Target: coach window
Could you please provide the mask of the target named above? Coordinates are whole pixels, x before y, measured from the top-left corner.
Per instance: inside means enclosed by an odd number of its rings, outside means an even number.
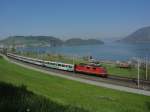
[[[69,68],[72,68],[72,66],[69,66]]]

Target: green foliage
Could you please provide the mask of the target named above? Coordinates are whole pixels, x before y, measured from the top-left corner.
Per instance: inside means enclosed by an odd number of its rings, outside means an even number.
[[[16,50],[13,46],[11,49],[11,53],[12,51],[13,53],[17,51]]]

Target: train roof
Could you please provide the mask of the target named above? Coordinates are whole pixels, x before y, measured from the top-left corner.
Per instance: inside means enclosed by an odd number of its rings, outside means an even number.
[[[66,65],[75,66],[72,64],[64,63],[60,62],[50,61],[43,61],[46,62],[54,63]]]
[[[87,64],[83,63],[81,63],[78,65],[84,66],[97,67],[102,67],[99,65],[91,63]]]

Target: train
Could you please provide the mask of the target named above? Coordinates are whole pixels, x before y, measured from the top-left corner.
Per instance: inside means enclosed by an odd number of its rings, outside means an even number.
[[[32,64],[45,67],[54,69],[63,70],[65,71],[78,73],[89,74],[103,77],[107,77],[108,76],[106,68],[104,68],[104,67],[93,64],[82,64],[84,63],[76,64],[71,64],[59,62],[50,61],[42,60],[34,58],[33,58],[22,56],[15,54],[11,53],[7,53],[7,56],[11,58],[13,58],[17,60]]]

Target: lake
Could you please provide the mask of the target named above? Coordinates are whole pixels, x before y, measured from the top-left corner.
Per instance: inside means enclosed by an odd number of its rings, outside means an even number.
[[[96,45],[78,46],[71,46],[53,47],[47,47],[29,48],[21,48],[18,50],[29,51],[43,52],[50,53],[61,54],[75,56],[91,56],[96,59],[109,60],[126,60],[130,59],[134,57],[143,57],[147,56],[150,57],[150,44],[146,43],[147,44],[131,44],[113,43],[106,43],[103,45]]]

